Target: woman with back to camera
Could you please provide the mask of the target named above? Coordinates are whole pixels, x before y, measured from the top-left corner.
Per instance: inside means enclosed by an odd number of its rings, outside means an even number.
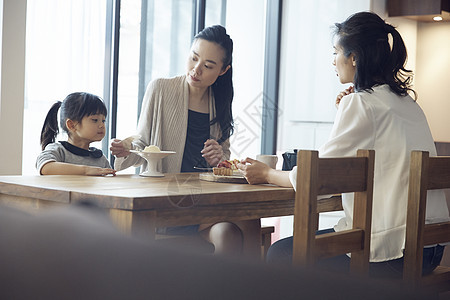
[[[187,69],[186,74],[170,78],[160,78],[150,82],[145,93],[141,113],[138,124],[137,133],[142,136],[140,140],[133,142],[133,149],[142,149],[148,145],[156,145],[162,150],[171,150],[177,153],[162,160],[162,172],[172,173],[200,171],[193,167],[213,167],[222,161],[230,158],[229,138],[233,131],[232,102],[234,94],[232,78],[232,60],[233,42],[224,27],[217,25],[206,28],[196,35],[193,41],[187,63]],[[251,231],[260,232],[260,227],[253,223],[242,223],[240,228],[233,223],[224,222],[215,224],[174,227],[165,229],[165,234],[195,234],[199,232],[205,239],[214,244],[216,253],[236,254],[242,251],[243,243],[242,230],[246,231],[246,224]],[[121,140],[113,140],[110,147],[112,154],[116,156],[115,169],[120,170],[133,166],[140,166],[147,167],[144,159],[126,149]]]
[[[353,83],[353,86],[345,90],[336,97],[338,109],[334,124],[328,141],[319,148],[319,157],[330,157],[355,156],[357,149],[375,149],[375,166],[370,263],[370,275],[377,277],[401,277],[403,265],[403,253],[405,238],[407,195],[410,156],[412,150],[429,151],[431,156],[437,155],[434,142],[425,115],[410,93],[416,98],[416,94],[410,87],[412,76],[411,71],[404,69],[407,56],[405,45],[398,31],[392,26],[386,23],[376,14],[368,12],[360,12],[351,16],[344,22],[335,24],[334,65],[341,84]],[[257,161],[248,158],[239,166],[250,183],[271,183],[283,186],[296,186],[296,167],[290,172],[276,171]],[[434,201],[428,201],[426,221],[432,223],[450,219],[444,194],[440,191],[432,191],[427,194]],[[290,263],[292,258],[292,237],[276,242],[268,251],[268,262]],[[353,193],[342,194],[342,199],[345,215],[332,229],[320,231],[316,234],[350,229],[352,225]],[[423,273],[429,273],[438,266],[442,258],[444,246],[437,245],[424,249],[423,262]],[[350,259],[345,255],[320,261],[318,266],[338,271],[348,271]],[[388,44],[391,37],[392,45]]]

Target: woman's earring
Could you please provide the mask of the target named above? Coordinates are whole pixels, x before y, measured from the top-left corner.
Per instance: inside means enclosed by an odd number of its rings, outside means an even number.
[[[356,62],[354,60],[353,63],[352,63],[355,68],[356,66]]]

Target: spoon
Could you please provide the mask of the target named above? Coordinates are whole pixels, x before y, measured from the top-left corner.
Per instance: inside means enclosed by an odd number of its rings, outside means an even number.
[[[207,171],[211,171],[214,169],[212,168],[200,167],[194,166],[193,168],[195,169]]]

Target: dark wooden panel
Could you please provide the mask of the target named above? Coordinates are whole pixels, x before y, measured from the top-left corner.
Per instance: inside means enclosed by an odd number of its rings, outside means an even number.
[[[330,234],[324,234],[316,236],[316,242],[317,258],[325,258],[334,256],[338,255],[342,255],[352,251],[358,251],[363,249],[363,241],[364,231],[361,229],[354,229]],[[347,241],[344,244],[343,241]]]
[[[443,9],[449,6],[449,0],[429,0],[425,1],[421,0],[388,0],[387,3],[388,14],[390,17],[399,16],[412,16],[427,15],[440,14]]]
[[[435,144],[437,152],[437,155],[442,156],[450,156],[450,142],[444,142],[436,141]]]
[[[427,225],[424,230],[424,245],[432,245],[440,242],[438,238],[436,238],[443,234],[450,231],[450,222],[446,222],[448,223],[431,224]]]

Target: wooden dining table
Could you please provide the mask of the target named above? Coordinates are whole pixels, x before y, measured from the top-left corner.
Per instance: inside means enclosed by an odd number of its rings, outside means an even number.
[[[226,221],[253,220],[268,217],[293,215],[295,192],[293,188],[285,188],[267,184],[259,185],[252,185],[244,183],[229,183],[205,181],[199,178],[199,173],[179,173],[177,174],[167,174],[163,177],[145,177],[137,175],[123,175],[99,177],[93,176],[58,175],[38,176],[0,176],[0,204],[11,205],[35,213],[46,208],[61,205],[73,204],[82,201],[88,201],[108,211],[111,218],[121,231],[131,234],[155,239],[155,229],[159,227],[211,223]],[[318,212],[337,210],[340,203],[332,199],[321,199],[318,204]]]

